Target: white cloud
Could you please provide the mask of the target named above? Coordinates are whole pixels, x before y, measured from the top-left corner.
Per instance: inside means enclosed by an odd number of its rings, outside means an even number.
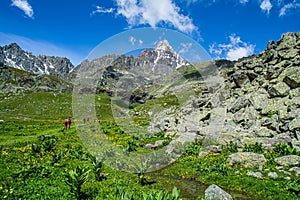
[[[249,44],[245,42],[242,41],[240,37],[235,35],[236,34],[233,34],[229,36],[230,42],[229,44],[214,44],[210,45],[209,52],[216,58],[224,58],[230,60],[236,60],[240,58],[248,56],[254,53],[255,45]]]
[[[138,40],[140,46],[142,46],[144,42],[142,40]]]
[[[285,16],[287,12],[287,10],[300,8],[300,3],[298,3],[292,2],[294,3],[290,3],[283,6],[280,10],[279,16]]]
[[[248,56],[252,54],[253,54],[254,49],[251,45],[250,47],[246,46],[248,47],[239,47],[232,49],[229,50],[226,57],[229,60],[238,60],[239,58]]]
[[[192,43],[181,43],[180,46],[180,50],[177,52],[181,55],[182,54],[184,54],[190,51],[190,50],[193,45]]]
[[[241,5],[242,4],[244,4],[248,3],[249,0],[240,0]]]
[[[116,0],[118,8],[116,13],[125,17],[128,23],[131,27],[134,26],[149,24],[151,27],[155,27],[161,23],[169,24],[181,31],[187,33],[192,33],[193,31],[197,31],[197,27],[193,23],[191,18],[180,13],[180,8],[175,5],[171,0],[139,0],[141,1],[133,0]]]
[[[113,8],[109,8],[107,9],[100,6],[96,6],[96,10],[93,11],[92,14],[99,13],[113,13],[114,11],[114,9]]]
[[[260,5],[260,9],[261,7],[262,11],[266,11],[267,13],[268,14],[269,14],[271,9],[272,9],[273,5],[271,4],[270,0],[263,0],[261,4]]]
[[[137,41],[137,43],[140,47],[143,43],[143,41],[141,40],[137,40],[134,36],[130,36],[128,40],[129,40],[129,41],[132,45],[133,47],[136,43]]]
[[[129,42],[133,45],[134,45],[136,41],[135,37],[131,36],[129,38]]]
[[[15,6],[22,10],[28,17],[33,18],[33,14],[34,14],[32,6],[26,1],[28,0],[12,0],[12,4],[10,5]]]

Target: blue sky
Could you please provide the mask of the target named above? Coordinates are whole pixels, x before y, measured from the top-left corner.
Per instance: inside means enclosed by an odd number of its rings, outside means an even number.
[[[1,0],[0,5],[0,46],[14,42],[18,43],[22,48],[37,55],[42,54],[68,57],[76,65],[88,56],[95,47],[110,38],[125,31],[146,27],[156,27],[170,29],[177,31],[193,39],[207,51],[211,58],[226,58],[232,60],[255,53],[259,53],[264,50],[269,40],[278,40],[286,32],[295,32],[300,30],[300,0],[229,0],[225,1],[219,0],[42,0]],[[129,38],[125,39],[130,42]]]

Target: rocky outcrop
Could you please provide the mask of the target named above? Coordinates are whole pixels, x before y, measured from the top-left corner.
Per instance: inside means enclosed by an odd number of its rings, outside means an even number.
[[[265,51],[260,54],[240,59],[234,62],[220,60],[209,63],[206,67],[212,69],[210,65],[215,65],[214,76],[208,76],[200,71],[205,79],[198,81],[197,90],[201,92],[197,95],[190,96],[190,100],[186,101],[180,108],[175,107],[167,112],[164,110],[154,114],[152,123],[149,129],[154,132],[163,130],[167,132],[176,132],[178,136],[192,134],[194,138],[203,139],[205,145],[217,144],[222,145],[226,145],[231,141],[237,143],[240,148],[244,144],[256,143],[262,143],[265,148],[272,148],[275,144],[282,143],[286,143],[299,150],[300,150],[299,134],[300,128],[300,85],[299,87],[300,79],[300,32],[296,33],[286,33],[278,42],[270,41]]]

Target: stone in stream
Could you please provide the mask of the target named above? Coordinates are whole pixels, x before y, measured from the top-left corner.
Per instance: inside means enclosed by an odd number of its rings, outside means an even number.
[[[214,184],[210,185],[205,191],[205,200],[231,200],[233,199],[232,196],[216,185]]]

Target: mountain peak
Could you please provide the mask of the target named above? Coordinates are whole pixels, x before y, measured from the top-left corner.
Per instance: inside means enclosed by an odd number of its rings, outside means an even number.
[[[11,44],[3,46],[4,49],[16,49],[21,50],[21,47],[16,43],[11,43]]]
[[[163,41],[159,41],[156,45],[154,49],[154,51],[165,51],[174,52],[174,50],[171,46],[167,40],[161,40]]]

